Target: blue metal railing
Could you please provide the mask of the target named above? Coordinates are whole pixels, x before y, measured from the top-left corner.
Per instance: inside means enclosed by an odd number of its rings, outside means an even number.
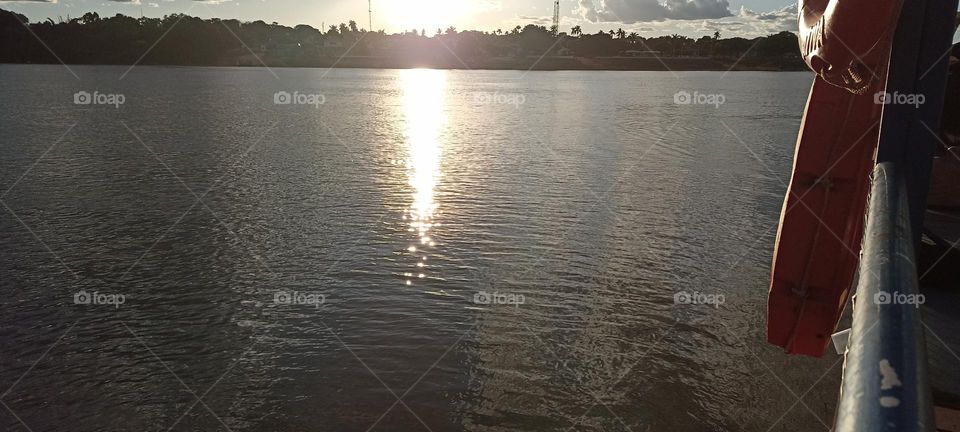
[[[902,9],[894,36],[885,88],[889,94],[923,95],[926,102],[919,107],[893,104],[884,106],[875,168],[864,236],[859,279],[854,297],[853,324],[849,335],[840,396],[834,430],[839,432],[934,431],[933,400],[928,380],[925,341],[919,306],[924,300],[919,291],[914,247],[919,244],[930,181],[932,159],[936,149],[947,74],[946,52],[953,34],[958,0],[906,0]]]
[[[933,431],[932,398],[926,372],[926,354],[919,308],[923,298],[919,293],[907,190],[903,176],[892,162],[878,164],[874,171],[857,292],[854,298],[853,325],[850,334],[835,430],[841,432],[866,431]]]

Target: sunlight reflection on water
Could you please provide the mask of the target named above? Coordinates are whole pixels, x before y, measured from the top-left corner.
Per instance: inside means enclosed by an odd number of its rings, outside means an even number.
[[[840,378],[834,359],[788,359],[765,343],[766,288],[776,227],[793,158],[793,147],[812,78],[808,73],[566,72],[276,69],[282,80],[255,68],[179,68],[140,66],[121,84],[129,103],[120,110],[71,104],[77,81],[59,65],[0,65],[0,106],[0,184],[16,186],[4,198],[0,227],[0,383],[16,384],[2,400],[35,431],[149,430],[182,419],[174,430],[293,431],[347,430],[520,431],[614,430],[655,431],[808,431],[817,418],[796,404],[782,385],[819,382],[803,400],[822,419],[832,418]],[[116,309],[73,304],[72,294],[82,287],[51,252],[85,279],[110,279],[96,290],[126,294],[127,303]],[[112,88],[127,67],[77,66],[87,88]],[[673,104],[677,90],[719,90],[728,100],[721,108]],[[322,92],[328,104],[276,107],[273,94],[281,89]],[[323,309],[275,303],[276,290],[327,293]],[[726,294],[723,308],[677,305],[673,295],[694,290]],[[480,290],[524,294],[524,305],[475,305]],[[203,390],[209,410],[188,409],[197,399],[171,382],[171,372]],[[18,420],[0,408],[0,430],[23,430]],[[201,191],[214,187],[201,204],[182,185]],[[501,103],[505,94],[525,96],[523,106]],[[114,278],[137,262],[125,279]]]
[[[440,165],[442,154],[441,131],[446,121],[444,110],[444,99],[446,83],[446,70],[404,70],[400,75],[402,91],[402,106],[408,152],[408,158],[406,164],[410,185],[413,189],[412,201],[403,218],[409,223],[409,231],[417,233],[418,241],[407,248],[408,252],[418,257],[417,273],[406,273],[406,285],[412,285],[412,277],[424,278],[428,251],[437,244],[430,236],[429,231],[435,225],[434,218],[439,205],[434,199],[434,190],[441,176]]]

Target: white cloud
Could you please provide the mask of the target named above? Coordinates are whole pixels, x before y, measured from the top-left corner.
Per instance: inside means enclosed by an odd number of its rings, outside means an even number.
[[[797,8],[796,3],[776,10],[765,12],[758,12],[742,7],[736,15],[717,19],[689,20],[677,20],[669,19],[657,22],[649,22],[640,27],[629,28],[629,31],[635,31],[645,36],[652,36],[677,33],[692,36],[710,35],[716,31],[720,31],[724,37],[732,37],[736,36],[750,38],[778,33],[784,31],[797,32]]]
[[[594,0],[579,0],[578,12],[585,19],[591,22],[617,22],[627,24],[632,24],[640,22],[653,22],[667,20],[691,20],[720,18],[732,16],[728,0],[666,0],[663,4],[656,0],[599,0],[596,4]]]
[[[546,26],[552,26],[552,17],[548,16],[533,16],[521,15],[517,17],[522,21],[522,22],[532,24]]]

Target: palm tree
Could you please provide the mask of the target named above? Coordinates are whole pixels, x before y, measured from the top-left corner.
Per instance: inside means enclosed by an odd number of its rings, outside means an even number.
[[[622,28],[618,28],[618,29],[616,32],[617,38],[622,39],[626,37],[626,33]]]
[[[578,25],[571,28],[571,34],[578,37],[582,35],[582,30],[581,26]]]
[[[81,17],[80,22],[83,24],[91,24],[96,23],[100,21],[100,16],[95,12],[87,12]]]

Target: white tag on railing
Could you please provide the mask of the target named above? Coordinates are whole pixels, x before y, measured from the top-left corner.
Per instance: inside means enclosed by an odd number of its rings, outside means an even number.
[[[837,354],[843,355],[847,348],[849,337],[850,329],[846,329],[839,332],[835,333],[831,336],[833,344]]]

